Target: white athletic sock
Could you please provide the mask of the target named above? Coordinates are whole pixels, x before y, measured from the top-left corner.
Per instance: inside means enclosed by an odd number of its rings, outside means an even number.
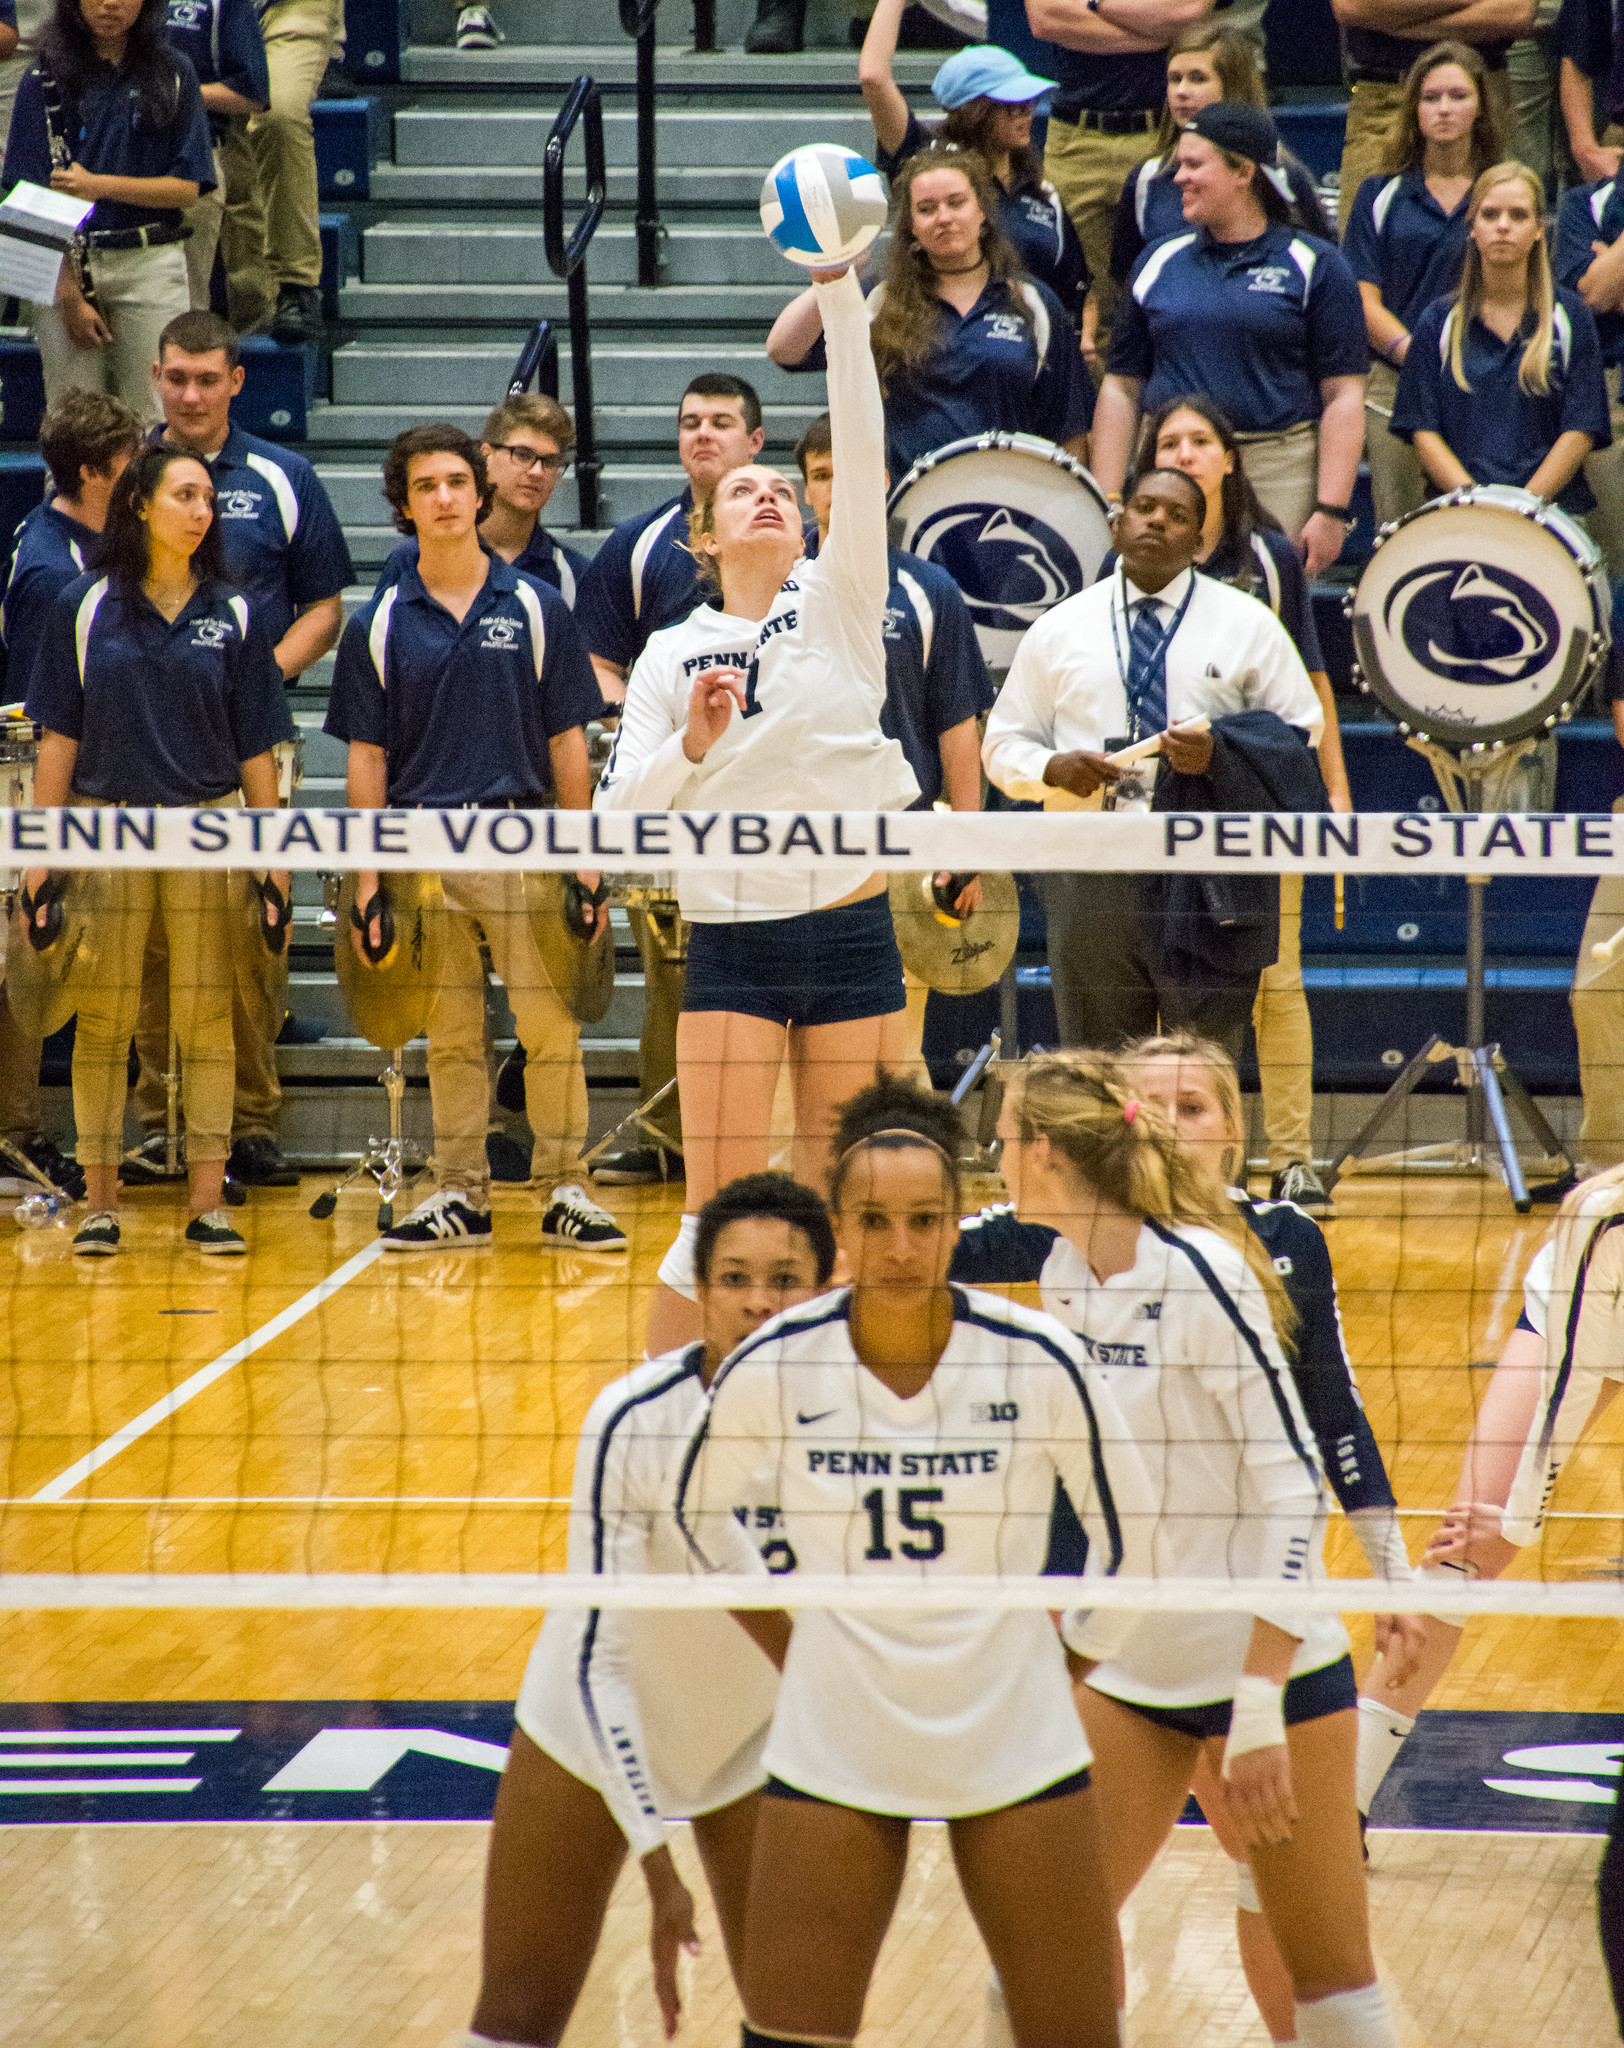
[[[1015,2048],[1015,2042],[1000,1981],[995,1973],[990,1973],[987,1981],[986,2006],[983,2038],[984,2048]]]
[[[1297,2003],[1294,2008],[1300,2048],[1398,2048],[1398,2038],[1390,2015],[1385,1993],[1378,1982],[1361,1989],[1338,1993],[1309,2004]]]
[[[1358,1700],[1358,1717],[1356,1767],[1356,1797],[1359,1812],[1368,1817],[1380,1787],[1415,1724],[1414,1718],[1394,1712],[1378,1701],[1362,1696]]]

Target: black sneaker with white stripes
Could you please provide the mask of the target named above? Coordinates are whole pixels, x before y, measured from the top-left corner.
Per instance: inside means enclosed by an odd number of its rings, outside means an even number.
[[[1270,1200],[1291,1202],[1312,1216],[1330,1217],[1336,1214],[1332,1198],[1312,1166],[1304,1163],[1293,1163],[1274,1175],[1270,1186]]]
[[[593,1201],[579,1184],[562,1184],[553,1189],[550,1205],[543,1218],[541,1236],[548,1243],[601,1252],[619,1252],[627,1249],[627,1237],[611,1214]]]
[[[489,1208],[476,1209],[459,1189],[441,1189],[413,1210],[405,1219],[382,1234],[382,1251],[393,1254],[427,1253],[488,1248],[492,1242],[492,1217]]]

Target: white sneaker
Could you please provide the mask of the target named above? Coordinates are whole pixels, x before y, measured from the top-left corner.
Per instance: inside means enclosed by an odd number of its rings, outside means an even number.
[[[563,1184],[553,1188],[550,1205],[543,1219],[541,1234],[546,1242],[608,1253],[627,1250],[627,1237],[611,1214],[591,1199],[579,1184]]]
[[[505,39],[494,18],[484,5],[473,4],[461,7],[458,12],[455,34],[455,47],[460,51],[479,51],[493,49]]]

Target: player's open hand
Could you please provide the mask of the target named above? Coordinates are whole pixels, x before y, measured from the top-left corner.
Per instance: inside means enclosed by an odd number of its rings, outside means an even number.
[[[691,689],[683,748],[686,759],[697,765],[726,731],[736,711],[743,715],[746,699],[746,677],[741,669],[720,667],[703,671],[697,676]]]
[[[1429,1544],[1422,1563],[1430,1566],[1452,1565],[1479,1576],[1496,1577],[1510,1565],[1518,1555],[1518,1547],[1506,1541],[1501,1532],[1502,1509],[1495,1503],[1457,1503],[1449,1510]]]
[[[669,1849],[663,1846],[651,1852],[641,1861],[651,1903],[651,1956],[655,1990],[666,2040],[675,2037],[681,2012],[678,1967],[680,1954],[697,1955],[700,1947],[692,1896],[677,1872]]]
[[[1418,1669],[1427,1638],[1426,1617],[1412,1612],[1374,1617],[1376,1650],[1383,1660],[1385,1683],[1395,1688],[1404,1686]]]
[[[1289,1751],[1284,1744],[1250,1750],[1224,1764],[1224,1782],[1230,1809],[1246,1847],[1289,1842],[1298,1816],[1291,1780]]]

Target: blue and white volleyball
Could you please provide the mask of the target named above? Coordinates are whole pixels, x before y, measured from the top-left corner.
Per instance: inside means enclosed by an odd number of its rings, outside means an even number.
[[[851,261],[872,243],[886,223],[888,205],[886,188],[878,170],[858,153],[835,144],[823,143],[802,146],[786,154],[769,172],[762,187],[760,211],[764,229],[777,248],[794,263],[811,268],[834,268]]]

